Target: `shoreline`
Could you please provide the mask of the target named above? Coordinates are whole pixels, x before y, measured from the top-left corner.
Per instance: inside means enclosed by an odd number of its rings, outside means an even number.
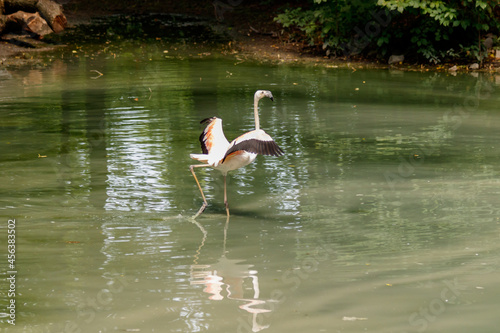
[[[469,68],[470,64],[449,63],[431,64],[417,64],[401,63],[391,64],[365,59],[337,59],[303,52],[296,46],[289,46],[286,44],[279,45],[279,40],[268,37],[259,37],[255,38],[243,37],[244,39],[235,40],[236,47],[242,56],[249,60],[274,63],[277,64],[289,64],[319,66],[327,68],[349,68],[354,70],[363,69],[390,69],[404,71],[433,72],[446,72],[451,74],[462,73],[474,73],[478,72],[487,73],[500,73],[500,59],[488,64],[482,68],[474,69]]]
[[[472,69],[468,67],[473,63],[464,64],[454,63],[426,64],[419,64],[399,63],[391,64],[369,59],[347,58],[333,58],[309,52],[299,43],[285,42],[273,30],[279,29],[277,24],[268,17],[264,19],[264,23],[260,24],[263,34],[253,27],[249,22],[238,21],[239,15],[231,15],[231,19],[225,19],[217,24],[230,32],[230,47],[236,58],[246,61],[254,61],[278,64],[313,66],[318,66],[328,68],[349,68],[354,70],[363,69],[390,69],[404,71],[416,71],[425,72],[429,71],[446,72],[453,75],[457,73],[473,73],[477,72],[492,73],[500,73],[500,59],[489,60],[487,64],[481,68]],[[57,45],[45,42],[41,39],[33,39],[26,35],[5,34],[0,41],[0,68],[21,67],[29,66],[44,65],[43,58],[43,53],[67,47],[66,45]],[[69,29],[77,26],[91,24],[92,20],[119,14],[128,15],[124,13],[108,13],[98,12],[93,15],[68,11],[67,14]],[[204,18],[203,16],[195,15],[199,18]],[[262,17],[257,17],[256,22]]]

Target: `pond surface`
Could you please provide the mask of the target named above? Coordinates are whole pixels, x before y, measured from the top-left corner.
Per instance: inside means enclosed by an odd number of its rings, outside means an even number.
[[[0,93],[1,273],[4,278],[15,268],[15,326],[8,323],[9,283],[2,277],[0,300],[1,332],[307,332],[498,332],[500,260],[500,77],[464,74],[402,72],[395,70],[360,70],[257,64],[211,54],[185,54],[153,45],[142,45],[133,51],[90,53],[78,50],[54,60],[46,68],[0,72]],[[215,115],[222,118],[228,140],[253,128],[252,95],[258,89],[271,89],[276,101],[262,100],[260,107],[261,125],[286,153],[281,157],[259,156],[254,163],[229,175],[228,193],[231,217],[226,221],[222,176],[216,170],[196,170],[210,205],[199,218],[191,220],[203,201],[188,167],[193,162],[188,153],[199,153],[200,120]],[[9,269],[7,245],[8,220],[16,220],[16,266]]]

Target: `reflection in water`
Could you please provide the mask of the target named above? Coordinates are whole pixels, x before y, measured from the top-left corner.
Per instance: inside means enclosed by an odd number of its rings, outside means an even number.
[[[147,115],[150,111],[138,106],[109,108],[112,127],[109,131],[111,145],[106,149],[109,157],[107,197],[105,208],[109,210],[120,210],[124,211],[137,210],[162,210],[171,208],[171,204],[165,196],[170,190],[170,186],[162,182],[162,173],[166,168],[162,154],[169,151],[167,142],[155,141],[155,137],[150,128],[156,120]]]
[[[107,127],[105,114],[106,96],[106,90],[102,88],[106,81],[98,81],[100,85],[87,89],[85,93],[86,131],[87,140],[89,144],[89,158],[90,186],[91,190],[89,200],[90,204],[96,208],[102,209],[106,200],[105,192],[107,175],[107,159],[106,152],[107,140],[105,128]]]
[[[191,285],[205,285],[204,292],[210,294],[209,299],[219,301],[224,299],[224,295],[228,299],[246,302],[239,306],[239,308],[246,311],[252,315],[252,331],[257,332],[269,327],[269,325],[263,325],[259,324],[258,315],[272,311],[261,307],[273,300],[264,300],[260,299],[260,291],[258,274],[258,270],[250,269],[255,265],[249,264],[245,264],[246,259],[230,259],[226,257],[227,252],[226,247],[227,233],[229,225],[229,217],[228,215],[224,229],[224,233],[223,248],[221,257],[214,264],[199,264],[198,262],[201,249],[204,245],[207,237],[207,233],[204,227],[200,223],[193,219],[192,221],[200,230],[204,234],[200,246],[197,251],[194,262],[191,266]],[[249,294],[247,290],[251,290],[250,295]]]

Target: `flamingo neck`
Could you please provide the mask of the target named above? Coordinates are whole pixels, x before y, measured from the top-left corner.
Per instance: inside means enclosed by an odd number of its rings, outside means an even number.
[[[258,105],[259,99],[256,95],[254,98],[254,110],[255,122],[255,126],[256,130],[259,130],[260,128],[259,118],[258,109]]]

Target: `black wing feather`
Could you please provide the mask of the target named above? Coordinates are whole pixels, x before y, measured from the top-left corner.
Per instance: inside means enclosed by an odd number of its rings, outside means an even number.
[[[200,121],[200,124],[204,124],[207,123],[207,124],[211,122],[212,120],[216,118],[215,116],[213,117],[206,118]]]
[[[206,141],[206,129],[200,134],[199,139],[201,145],[202,153],[204,154],[208,154],[208,149],[207,149],[205,141]],[[206,118],[200,121],[200,124],[207,124],[207,125],[213,121],[217,117],[208,117],[210,118]]]
[[[248,139],[236,144],[229,149],[226,153],[222,161],[223,163],[227,156],[234,152],[242,150],[252,153],[263,155],[274,156],[280,156],[284,154],[283,150],[273,141],[266,141],[255,139]]]

